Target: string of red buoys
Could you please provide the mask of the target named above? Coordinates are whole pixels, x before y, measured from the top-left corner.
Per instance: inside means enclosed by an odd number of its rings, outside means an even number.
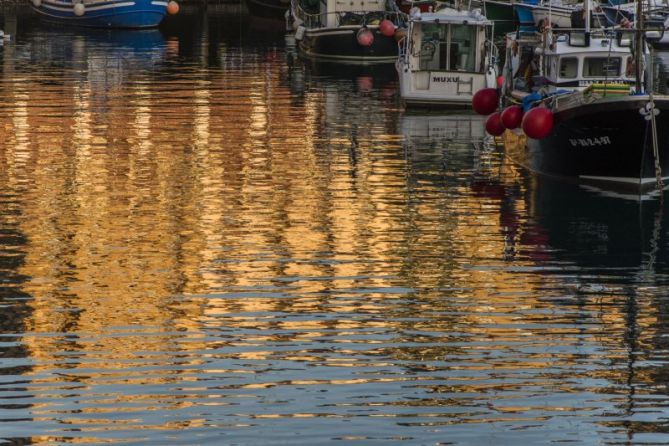
[[[374,33],[366,26],[364,26],[358,30],[356,36],[357,41],[360,46],[368,47],[372,45],[374,41]],[[383,19],[378,25],[378,32],[386,37],[392,37],[396,35],[397,29],[395,25],[391,20],[387,19]]]
[[[530,138],[535,139],[543,139],[551,133],[553,126],[553,113],[547,108],[541,104],[532,108],[525,112],[522,106],[516,104],[508,106],[499,112],[499,94],[497,89],[493,88],[485,88],[476,92],[472,98],[472,107],[475,112],[479,114],[488,116],[485,123],[485,128],[488,133],[493,136],[499,136],[503,134],[506,129],[513,129],[521,127],[523,132]]]
[[[392,21],[391,21],[387,19],[383,19],[379,24],[379,30],[381,34],[387,37],[391,37],[395,34],[396,28]]]

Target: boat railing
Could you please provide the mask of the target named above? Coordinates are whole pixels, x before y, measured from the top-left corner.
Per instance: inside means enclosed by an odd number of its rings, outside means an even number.
[[[610,39],[615,41],[619,47],[629,47],[634,40],[637,30],[633,28],[611,27],[593,28],[587,33],[583,28],[558,28],[552,30],[553,40],[566,38],[570,46],[577,47],[588,47],[591,39],[595,38]],[[664,35],[664,27],[659,24],[651,24],[643,30],[645,34],[646,39],[650,41],[658,40]],[[516,37],[519,42],[526,40],[530,42],[542,39],[544,35],[538,31],[516,31]]]
[[[407,56],[408,48],[408,38],[406,35],[402,37],[397,41],[398,49],[398,62],[403,63],[408,67],[410,66],[410,60]]]
[[[345,26],[377,26],[382,20],[387,19],[398,25],[405,23],[406,15],[400,11],[343,11],[319,13],[311,13],[306,11],[299,6],[295,12],[296,17],[301,21],[303,26],[308,29],[319,28],[326,26],[332,26],[336,27]]]

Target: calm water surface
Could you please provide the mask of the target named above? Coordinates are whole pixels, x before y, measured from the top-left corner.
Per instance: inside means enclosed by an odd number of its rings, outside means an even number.
[[[669,272],[667,203],[611,196],[530,177],[484,141],[481,119],[465,114],[406,113],[399,105],[393,69],[334,69],[295,58],[281,28],[230,10],[185,13],[165,29],[146,32],[91,32],[39,26],[28,13],[19,16],[17,35],[0,50],[0,436],[9,444],[302,445],[341,444],[482,445],[555,444],[666,444],[669,440]]]

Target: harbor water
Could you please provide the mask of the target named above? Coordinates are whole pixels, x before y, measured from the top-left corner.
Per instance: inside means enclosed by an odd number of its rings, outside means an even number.
[[[281,23],[253,18],[232,6],[186,9],[160,29],[145,31],[95,31],[43,25],[27,11],[19,11],[12,34],[0,51],[0,445],[116,444],[189,445],[553,445],[653,445],[669,443],[669,203],[657,195],[645,197],[614,194],[531,176],[485,138],[482,119],[468,112],[408,111],[401,106],[393,64],[373,67],[331,65],[301,60]]]

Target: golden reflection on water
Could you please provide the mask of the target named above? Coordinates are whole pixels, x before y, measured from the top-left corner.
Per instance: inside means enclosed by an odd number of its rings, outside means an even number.
[[[282,60],[269,60],[233,70],[156,74],[128,71],[123,64],[90,52],[84,41],[75,41],[75,62],[89,58],[84,72],[43,71],[31,77],[12,76],[11,95],[1,98],[0,130],[2,134],[1,187],[10,194],[13,214],[2,217],[26,238],[17,272],[25,278],[20,290],[30,296],[21,342],[30,361],[25,390],[48,401],[30,403],[35,421],[59,420],[99,439],[111,430],[182,430],[216,425],[195,408],[238,404],[237,399],[266,397],[262,390],[291,386],[337,388],[371,398],[368,402],[334,397],[327,411],[309,413],[285,407],[235,409],[239,419],[346,417],[348,408],[371,409],[369,417],[413,417],[420,426],[492,422],[525,425],[546,420],[555,413],[581,410],[549,395],[575,393],[575,378],[605,380],[620,389],[592,385],[588,391],[625,392],[629,372],[621,367],[593,369],[591,359],[624,363],[627,345],[620,335],[630,330],[619,288],[583,297],[578,304],[587,322],[577,326],[571,303],[561,308],[549,299],[551,290],[568,289],[564,276],[535,273],[552,258],[545,233],[528,223],[536,211],[516,167],[487,153],[479,173],[502,189],[518,188],[517,199],[506,202],[486,187],[476,192],[470,181],[432,182],[412,179],[412,149],[397,129],[398,113],[386,100],[327,85],[303,92],[298,102],[283,80],[289,74]],[[650,342],[653,334],[643,332],[659,323],[643,289],[638,291],[637,343]],[[144,412],[161,410],[180,412],[180,420],[159,421]],[[262,367],[296,367],[295,377],[275,376]],[[516,400],[533,392],[546,400],[520,404]],[[650,386],[656,378],[641,371],[634,378]],[[306,367],[331,369],[314,378]],[[87,397],[73,402],[63,390]],[[458,153],[447,153],[448,162],[457,162]],[[470,176],[471,172],[454,170],[447,174]],[[45,436],[34,436],[34,443],[48,442]]]

